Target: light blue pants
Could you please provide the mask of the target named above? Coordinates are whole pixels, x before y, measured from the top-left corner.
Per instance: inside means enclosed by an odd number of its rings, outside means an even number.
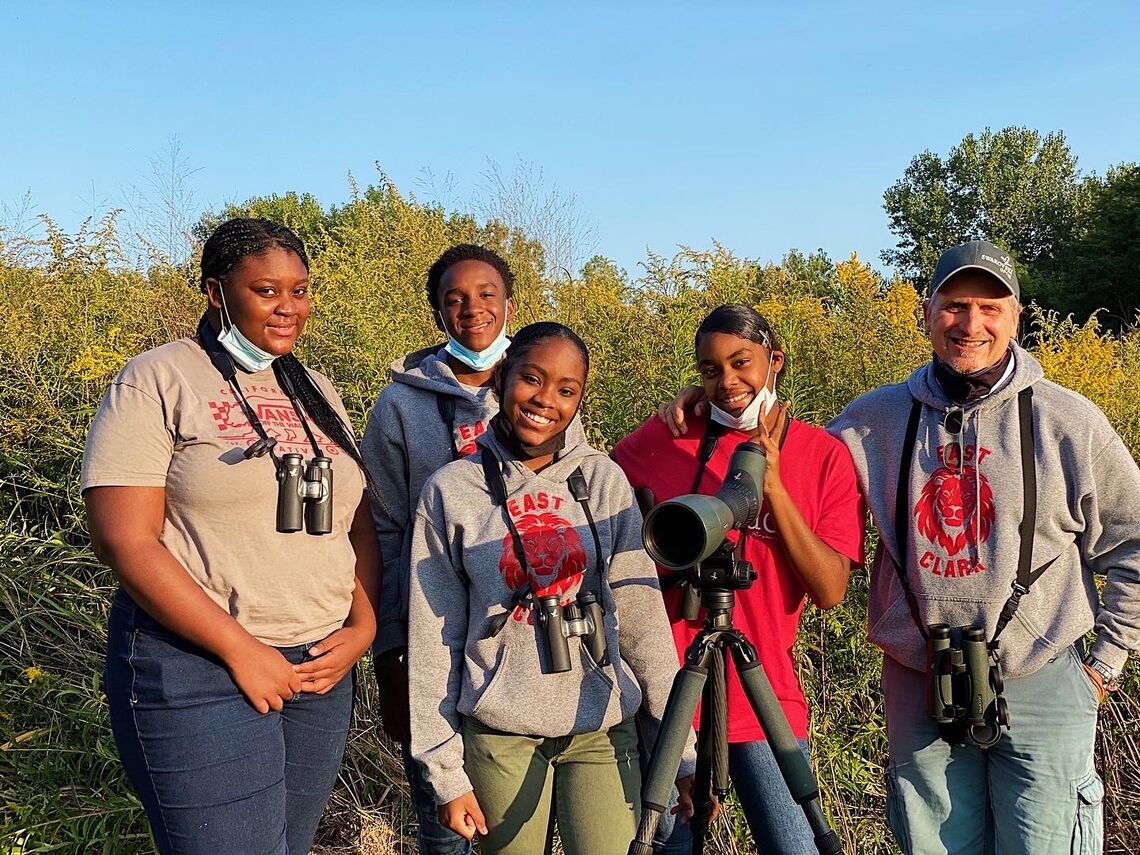
[[[966,742],[952,747],[939,738],[937,727],[926,711],[926,676],[884,657],[883,679],[889,747],[887,819],[906,855],[1100,855],[1103,849],[1103,786],[1093,762],[1098,703],[1096,691],[1074,648],[1068,647],[1031,676],[1004,680],[1012,727],[991,747],[984,750]]]

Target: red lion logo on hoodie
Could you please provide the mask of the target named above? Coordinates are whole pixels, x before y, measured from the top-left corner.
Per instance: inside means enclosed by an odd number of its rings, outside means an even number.
[[[992,490],[986,477],[979,474],[974,465],[963,466],[960,472],[946,466],[938,468],[926,483],[914,508],[915,521],[918,532],[930,541],[939,545],[952,557],[968,546],[976,547],[979,541],[988,540],[995,516]]]
[[[586,557],[580,537],[572,524],[564,518],[551,512],[521,515],[515,521],[530,571],[530,583],[537,596],[564,595],[580,582],[586,566]],[[520,565],[516,556],[510,532],[504,538],[499,567],[509,588],[516,591],[528,582],[527,573]],[[522,610],[515,610],[516,619],[522,619]]]

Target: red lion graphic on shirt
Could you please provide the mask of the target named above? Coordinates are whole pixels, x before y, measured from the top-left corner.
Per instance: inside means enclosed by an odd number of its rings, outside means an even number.
[[[932,542],[940,545],[952,557],[968,546],[976,547],[979,540],[984,541],[988,539],[995,515],[992,491],[986,477],[979,474],[974,466],[964,466],[960,472],[944,466],[934,472],[924,487],[914,509],[915,522],[918,532]]]
[[[530,582],[536,596],[564,595],[580,582],[586,566],[586,558],[582,543],[575,528],[567,519],[550,512],[520,515],[515,521],[530,571]],[[509,588],[516,591],[529,580],[516,556],[510,532],[503,539],[503,549],[499,567]],[[515,619],[522,619],[527,612],[521,608],[515,610]]]

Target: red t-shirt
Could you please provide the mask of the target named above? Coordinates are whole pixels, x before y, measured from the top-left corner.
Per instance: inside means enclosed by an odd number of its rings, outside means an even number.
[[[781,546],[766,500],[753,524],[747,531],[741,557],[751,562],[758,578],[748,590],[737,591],[733,622],[757,648],[760,661],[796,737],[807,737],[808,707],[797,678],[791,653],[806,593]],[[859,495],[853,463],[846,446],[823,430],[794,419],[789,424],[780,456],[781,480],[808,526],[823,542],[858,564],[862,564],[865,507]],[[613,455],[635,489],[649,488],[657,503],[691,492],[698,465],[697,456],[709,420],[688,414],[689,431],[677,439],[656,415],[616,445]],[[728,741],[747,742],[765,738],[742,688],[730,658],[728,674]],[[749,438],[748,433],[725,428],[705,469],[698,492],[714,495],[721,485],[734,449]],[[680,659],[702,626],[704,609],[695,622],[680,619],[680,589],[674,588],[664,594]],[[733,531],[729,536],[735,543],[740,533]]]

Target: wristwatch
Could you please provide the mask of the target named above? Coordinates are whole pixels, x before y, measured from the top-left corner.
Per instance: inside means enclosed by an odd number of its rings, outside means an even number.
[[[1117,690],[1121,687],[1122,670],[1113,668],[1095,657],[1091,654],[1087,654],[1083,660],[1084,664],[1097,673],[1101,678],[1105,691],[1112,692]]]

